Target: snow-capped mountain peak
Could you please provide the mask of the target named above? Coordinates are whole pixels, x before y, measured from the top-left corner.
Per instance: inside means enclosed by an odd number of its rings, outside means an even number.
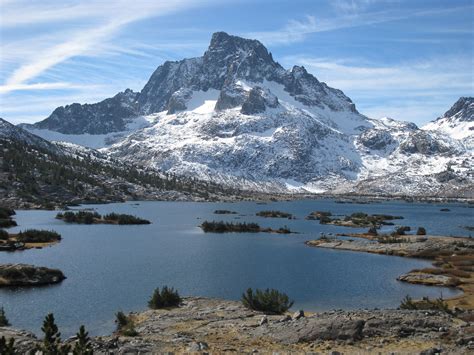
[[[429,123],[423,127],[423,129],[433,131],[438,131],[446,134],[456,139],[471,139],[474,135],[474,97],[461,97],[444,115]]]

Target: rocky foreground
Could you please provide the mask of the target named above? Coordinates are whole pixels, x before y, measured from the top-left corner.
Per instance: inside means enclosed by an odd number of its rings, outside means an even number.
[[[138,335],[134,337],[127,337],[116,335],[93,338],[94,353],[124,354],[176,352],[208,352],[213,353],[230,352],[239,353],[262,352],[317,352],[327,354],[336,351],[347,354],[362,353],[400,353],[433,354],[440,351],[451,354],[468,354],[474,350],[474,313],[464,312],[455,316],[437,311],[377,310],[335,311],[306,315],[302,311],[291,315],[278,315],[266,316],[260,313],[246,309],[240,302],[194,297],[184,299],[180,307],[167,310],[152,310],[132,314]],[[10,328],[0,328],[0,336],[15,337],[17,346],[23,353],[33,348],[38,341],[32,334]]]

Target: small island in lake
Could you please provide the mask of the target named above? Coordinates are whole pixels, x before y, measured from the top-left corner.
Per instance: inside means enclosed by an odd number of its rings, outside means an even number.
[[[275,218],[286,218],[291,219],[293,218],[292,214],[280,211],[269,210],[267,211],[261,211],[255,214],[260,217]]]
[[[205,221],[199,226],[204,232],[217,233],[235,232],[242,233],[254,233],[263,232],[270,233],[287,234],[294,233],[285,226],[278,229],[266,228],[262,228],[259,224],[255,223],[239,223],[225,222],[221,221],[219,222],[211,221],[213,222]]]
[[[27,286],[38,286],[58,283],[62,281],[66,278],[61,270],[24,264],[4,264],[0,266],[0,287]]]
[[[67,223],[88,224],[109,224],[128,225],[132,225],[151,224],[151,222],[145,219],[140,218],[132,215],[112,213],[104,215],[103,216],[96,212],[84,211],[79,211],[75,212],[71,211],[66,212],[57,214],[56,219],[60,219]]]
[[[328,211],[316,211],[309,214],[306,218],[308,220],[319,220],[321,224],[329,224],[348,227],[354,227],[358,228],[363,227],[369,227],[373,226],[378,227],[382,225],[393,225],[394,223],[388,221],[399,219],[403,219],[403,216],[396,216],[381,214],[375,214],[371,215],[361,212],[352,213],[351,215],[344,216],[341,218],[332,218],[332,213]]]
[[[216,210],[215,209],[214,214],[237,214],[237,212],[228,210],[218,209],[220,210]]]
[[[10,234],[4,230],[0,230],[0,251],[11,251],[28,249],[35,248],[41,248],[45,246],[49,246],[55,244],[61,240],[61,235],[53,231],[30,229],[29,230],[21,231],[16,234]]]

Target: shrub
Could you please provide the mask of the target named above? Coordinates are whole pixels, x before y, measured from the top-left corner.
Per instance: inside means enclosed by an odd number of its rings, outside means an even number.
[[[416,234],[417,235],[426,235],[426,229],[423,227],[418,227]]]
[[[130,336],[132,337],[138,335],[138,333],[135,329],[135,326],[133,320],[126,316],[123,312],[120,311],[116,313],[116,317],[117,331],[120,334],[126,336]]]
[[[10,324],[8,319],[7,318],[3,307],[1,307],[0,310],[0,326],[9,326]]]
[[[0,219],[0,228],[7,228],[17,226],[17,222],[9,218],[7,219]]]
[[[5,355],[13,355],[17,354],[17,352],[14,345],[15,341],[14,338],[11,337],[8,342],[4,336],[3,335],[0,339],[0,354]]]
[[[14,210],[9,208],[4,207],[0,207],[0,219],[7,219],[16,214]]]
[[[274,289],[270,289],[262,290],[256,289],[255,292],[250,288],[242,295],[242,302],[244,306],[250,309],[263,312],[267,314],[282,314],[288,310],[293,305],[293,301],[290,301],[287,295],[278,291]]]
[[[16,238],[19,242],[28,243],[42,243],[53,242],[61,240],[61,235],[56,232],[52,231],[40,230],[30,229],[28,230],[22,231],[18,234]]]
[[[158,309],[172,307],[178,307],[181,302],[181,298],[179,295],[178,291],[168,287],[164,286],[160,293],[160,289],[158,288],[155,289],[151,298],[148,303],[149,308],[154,309]]]
[[[81,325],[79,331],[76,335],[77,341],[73,350],[73,355],[93,355],[93,352],[88,334],[85,329],[84,325]]]
[[[2,229],[0,229],[0,240],[8,240],[9,236],[8,232]]]
[[[42,352],[44,354],[68,354],[70,350],[70,346],[66,345],[61,345],[61,334],[55,322],[54,315],[50,312],[45,318],[41,329],[44,334],[43,342],[42,343],[37,350]]]
[[[370,227],[367,233],[368,235],[377,236],[378,234],[377,230],[375,226],[371,226],[373,227]]]
[[[441,297],[437,299],[432,300],[427,297],[423,297],[422,300],[414,301],[408,294],[402,301],[399,307],[400,309],[415,310],[438,310],[443,311],[449,313],[449,308],[446,302]]]
[[[405,235],[405,232],[407,232],[411,230],[412,229],[408,226],[401,226],[397,228],[395,232],[398,235]]]
[[[327,224],[331,222],[332,220],[331,218],[325,215],[321,215],[319,218],[320,222],[320,224]]]

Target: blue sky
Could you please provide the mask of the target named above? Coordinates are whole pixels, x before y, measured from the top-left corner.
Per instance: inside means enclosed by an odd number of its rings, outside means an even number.
[[[360,112],[375,118],[386,116],[415,122],[420,125],[441,115],[461,96],[472,96],[474,91],[474,2],[470,0],[255,0],[132,0],[90,0],[86,1],[58,0],[0,0],[0,116],[14,123],[38,121],[48,116],[55,107],[75,102],[90,103],[99,101],[127,88],[139,91],[157,66],[165,61],[200,56],[206,49],[213,31],[222,31],[260,40],[273,53],[273,57],[285,67],[303,65],[320,80],[345,92],[355,103]]]

